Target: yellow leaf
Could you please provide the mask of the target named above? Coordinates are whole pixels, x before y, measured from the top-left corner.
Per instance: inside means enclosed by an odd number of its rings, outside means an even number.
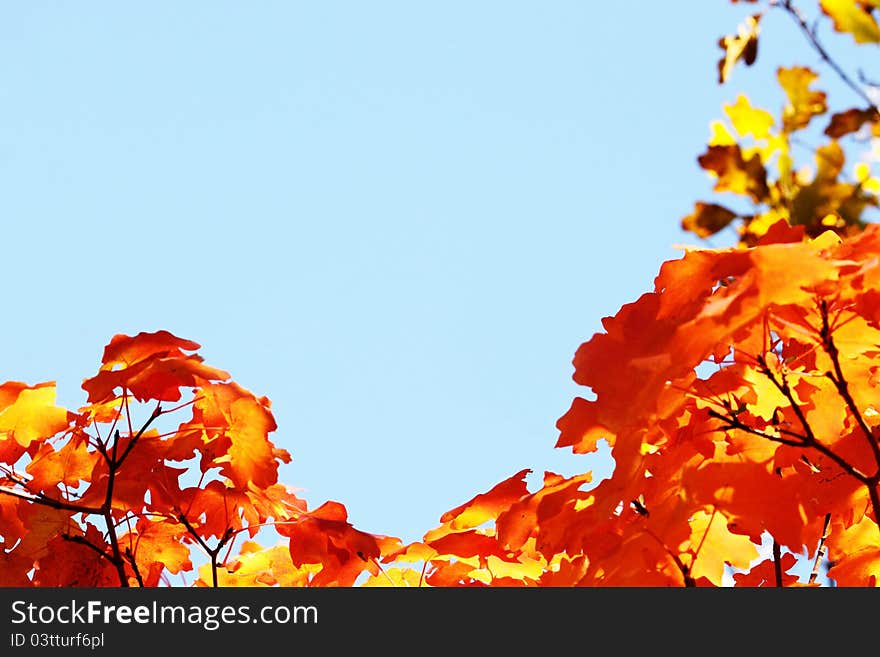
[[[757,147],[753,150],[759,154],[762,162],[766,165],[770,161],[774,154],[779,153],[779,157],[777,161],[777,167],[779,171],[780,180],[787,176],[790,170],[791,158],[789,154],[788,138],[783,134],[775,134],[771,133],[767,137],[763,145]]]
[[[288,545],[280,543],[272,547],[265,548],[253,541],[244,541],[239,555],[217,570],[218,585],[222,587],[252,587],[265,586],[298,587],[307,586],[311,575],[320,570],[321,565],[306,565],[298,568],[292,564]],[[196,587],[213,587],[213,575],[210,562],[199,567],[199,578],[195,583]]]
[[[824,249],[835,247],[843,241],[838,234],[831,230],[827,230],[816,237],[810,240],[810,244],[816,251],[820,251]]]
[[[415,587],[426,586],[423,580],[421,571],[409,568],[388,568],[375,575],[372,575],[363,582],[363,587]]]
[[[765,235],[772,226],[782,219],[788,221],[789,216],[784,208],[772,208],[767,211],[754,217],[746,226],[746,232],[751,236],[755,238],[759,238]]]
[[[724,110],[736,131],[743,136],[751,135],[757,139],[763,139],[768,137],[774,122],[773,116],[768,112],[762,109],[753,107],[745,95],[740,94],[734,104],[725,104]]]
[[[54,383],[44,383],[31,388],[22,390],[13,404],[0,412],[0,439],[11,437],[24,447],[29,446],[32,441],[53,436],[68,426],[68,411],[55,405],[56,392]]]
[[[504,561],[491,554],[487,559],[487,566],[494,578],[508,578],[520,580],[527,579],[537,580],[546,568],[546,562],[542,559],[535,559],[520,554],[518,562],[510,562]]]
[[[823,217],[820,223],[824,226],[833,228],[836,227],[841,227],[844,225],[843,221],[839,217],[839,216],[833,213],[829,213]]]
[[[761,14],[756,14],[748,17],[739,27],[737,34],[722,37],[717,44],[725,53],[718,62],[718,81],[722,84],[728,79],[733,68],[738,61],[742,60],[747,66],[751,66],[756,59],[758,50],[758,39]]]
[[[767,173],[758,154],[746,159],[738,145],[728,146],[710,146],[706,152],[698,157],[698,164],[717,179],[713,191],[729,191],[734,193],[748,195],[757,203],[766,200],[769,194],[769,188],[767,182]]]
[[[854,165],[854,176],[861,188],[875,195],[880,195],[880,180],[871,176],[870,166],[864,162],[859,162]]]
[[[825,377],[809,377],[799,380],[794,387],[795,392],[800,401],[801,410],[807,419],[812,431],[822,443],[828,446],[834,446],[845,432],[847,415],[846,408],[840,401],[839,393],[834,383]],[[837,237],[836,233],[829,230],[826,234]]]
[[[691,576],[695,579],[705,576],[717,586],[721,586],[725,562],[737,568],[747,569],[752,561],[759,556],[757,549],[748,537],[730,532],[727,521],[721,513],[708,513],[704,511],[697,511],[691,520],[690,552],[695,556],[691,568]]]
[[[780,84],[787,95],[788,101],[783,110],[783,130],[789,133],[806,127],[813,117],[824,113],[827,109],[826,93],[818,91],[812,91],[808,88],[819,75],[807,67],[798,67],[786,68],[780,67],[777,71],[777,77]]]
[[[757,370],[749,368],[743,374],[743,379],[749,383],[751,388],[756,394],[756,399],[754,403],[750,404],[749,409],[754,416],[762,418],[767,421],[774,417],[775,408],[784,408],[789,405],[787,399],[767,377]]]
[[[707,145],[710,146],[724,146],[737,144],[735,138],[732,136],[724,123],[718,120],[713,120],[710,125],[711,135]]]
[[[821,0],[820,4],[825,13],[832,18],[835,29],[839,32],[851,34],[856,43],[880,43],[880,28],[870,12],[865,10],[860,2],[856,0]]]

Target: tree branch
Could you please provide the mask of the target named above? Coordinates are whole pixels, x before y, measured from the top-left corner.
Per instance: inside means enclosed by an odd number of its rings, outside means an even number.
[[[796,447],[807,447],[808,443],[802,439],[800,440],[788,439],[765,432],[746,424],[734,416],[726,416],[712,409],[708,409],[709,416],[724,422],[725,425],[719,429],[726,430],[736,429],[775,442]],[[789,431],[785,431],[784,434],[790,434],[799,435]]]
[[[822,326],[820,332],[823,347],[831,360],[834,371],[825,374],[833,382],[839,395],[844,401],[870,445],[878,468],[878,473],[871,478],[875,487],[880,477],[880,446],[857,406],[851,394],[848,384],[841,367],[839,351],[834,342],[828,319],[827,302],[823,299],[820,303],[820,309],[822,321]]]
[[[134,447],[136,443],[152,422],[162,414],[161,404],[157,403],[156,407],[151,415],[141,427],[135,435],[131,437],[128,444],[119,459],[115,462],[117,466],[121,466]]]
[[[121,587],[128,587],[128,580],[123,557],[119,545],[112,513],[112,503],[116,472],[118,468],[117,451],[121,433],[117,430],[113,434],[111,450],[104,457],[108,466],[108,479],[104,502],[101,509],[101,513],[104,518],[113,554],[112,562],[116,568]]]
[[[142,588],[144,587],[144,583],[138,567],[134,556],[130,548],[131,547],[126,546],[124,554],[126,559],[131,566],[135,577],[140,587]]]
[[[5,494],[38,504],[41,504],[55,509],[71,511],[75,513],[92,514],[102,514],[102,508],[91,507],[53,499],[46,496],[42,493],[21,492],[7,486],[0,486],[0,493]]]
[[[778,588],[783,587],[781,557],[781,550],[778,542],[774,539],[772,548],[774,565],[775,585]]]
[[[874,113],[875,117],[880,117],[880,110],[866,93],[842,68],[829,54],[819,40],[815,29],[809,26],[798,8],[794,4],[792,0],[783,0],[777,4],[793,19],[810,44],[819,56],[856,95],[865,102],[870,110]]]
[[[219,587],[218,576],[218,569],[217,556],[225,544],[237,534],[231,527],[228,527],[214,548],[210,548],[193,526],[188,520],[184,514],[180,514],[177,519],[185,526],[187,530],[210,557],[211,562],[213,585],[214,588]]]
[[[100,548],[89,541],[83,536],[82,536],[63,533],[59,536],[64,540],[82,545],[97,553],[101,557],[113,563],[113,557]]]
[[[787,399],[792,409],[802,426],[806,440],[805,446],[814,448],[832,460],[849,474],[867,485],[870,478],[823,444],[816,437],[798,401],[795,397],[784,375],[779,379],[766,363],[765,358],[761,355],[758,359],[762,372]]]
[[[825,543],[829,534],[830,526],[831,514],[827,513],[824,520],[823,530],[819,541],[813,566],[809,578],[809,583],[814,583],[818,576],[818,573],[821,562],[824,557],[826,549]]]

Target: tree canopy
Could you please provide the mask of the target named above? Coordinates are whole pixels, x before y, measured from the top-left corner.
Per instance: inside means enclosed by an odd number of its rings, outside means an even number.
[[[244,388],[198,355],[200,344],[163,330],[111,337],[95,374],[83,380],[86,404],[74,410],[57,406],[54,382],[0,384],[0,586],[171,586],[171,576],[194,571],[195,586],[875,586],[880,570],[880,227],[871,221],[880,185],[871,173],[872,149],[880,133],[877,87],[863,70],[850,71],[823,43],[829,33],[856,49],[880,43],[877,0],[730,0],[744,8],[742,23],[718,39],[717,81],[724,86],[759,59],[764,19],[771,11],[789,17],[791,30],[822,64],[821,71],[790,61],[777,67],[775,79],[785,101],[776,113],[757,106],[741,91],[726,105],[696,163],[710,178],[713,197],[696,201],[680,226],[699,240],[731,236],[729,246],[695,246],[662,265],[649,292],[621,306],[573,355],[574,381],[585,389],[556,424],[558,448],[589,455],[605,440],[615,464],[611,476],[594,484],[590,471],[570,477],[547,471],[538,490],[528,490],[526,467],[484,492],[462,491],[463,504],[449,510],[415,543],[354,528],[342,502],[328,501],[313,509],[277,476],[291,455],[270,439],[277,426],[270,400]],[[821,85],[832,77],[851,95],[837,107]]]

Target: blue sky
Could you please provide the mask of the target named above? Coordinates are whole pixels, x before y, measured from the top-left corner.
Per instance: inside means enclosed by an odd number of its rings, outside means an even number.
[[[359,529],[414,540],[438,523],[439,515],[525,467],[556,472],[607,474],[608,460],[555,449],[556,421],[583,390],[571,382],[573,353],[622,305],[650,288],[661,262],[681,255],[675,244],[697,242],[678,223],[712,187],[695,162],[725,101],[773,80],[739,68],[725,88],[716,85],[717,38],[734,30],[745,11],[719,0],[687,3],[359,2],[16,3],[4,5],[0,19],[0,166],[5,282],[1,380],[57,381],[60,403],[75,407],[86,401],[79,384],[97,370],[103,347],[114,334],[164,329],[202,344],[201,355],[253,392],[270,397],[279,428],[272,438],[294,456],[280,474],[314,507],[330,499],[344,503]],[[763,48],[758,58],[780,63],[781,43]]]

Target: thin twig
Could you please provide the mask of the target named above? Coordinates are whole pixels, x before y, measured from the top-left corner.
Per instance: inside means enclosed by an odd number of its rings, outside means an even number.
[[[692,569],[683,563],[679,555],[675,553],[650,529],[646,528],[645,533],[656,541],[669,557],[682,576],[683,584],[685,588],[692,588],[696,587],[696,583],[690,573]]]
[[[96,507],[91,507],[53,499],[42,494],[26,493],[19,491],[7,486],[0,486],[0,493],[5,494],[38,504],[48,506],[55,509],[71,511],[75,513],[92,514],[101,514],[103,509]]]
[[[101,512],[104,518],[113,554],[112,562],[117,570],[121,587],[128,587],[128,579],[121,550],[119,544],[112,510],[113,492],[116,473],[118,468],[117,451],[120,438],[119,430],[116,430],[113,435],[111,451],[106,457],[109,471],[104,503],[102,507]]]
[[[140,587],[142,588],[144,587],[144,583],[131,548],[127,546],[125,549],[125,555],[126,559],[131,566],[135,577]]]
[[[132,436],[122,454],[118,460],[114,460],[117,466],[121,466],[124,461],[134,447],[136,443],[144,433],[151,423],[162,414],[161,404],[157,403],[156,407],[151,415],[141,427],[136,434]]]
[[[726,416],[712,409],[708,409],[708,415],[725,423],[719,430],[729,430],[736,429],[775,442],[795,447],[805,447],[809,445],[805,440],[792,440],[771,434],[765,432],[750,426],[733,416]],[[795,433],[791,432],[786,431],[786,433]]]
[[[774,565],[775,586],[780,589],[783,585],[781,559],[781,551],[780,546],[776,540],[774,539],[772,548]]]
[[[84,536],[65,534],[63,533],[59,535],[62,539],[72,543],[80,544],[88,548],[97,553],[100,557],[109,561],[112,563],[113,559],[112,555],[109,555],[100,548],[89,541]]]
[[[814,583],[818,576],[819,568],[821,563],[824,558],[826,550],[826,546],[825,543],[829,534],[830,526],[831,514],[827,513],[824,520],[823,530],[819,541],[813,566],[809,578],[809,583]]]
[[[214,588],[219,588],[217,556],[227,542],[231,540],[237,533],[229,526],[214,548],[210,548],[202,537],[198,533],[194,527],[188,520],[185,515],[181,514],[177,518],[186,528],[189,533],[194,537],[197,542],[208,555],[210,557],[213,583]]]
[[[834,341],[828,319],[827,301],[821,300],[820,305],[822,324],[820,335],[824,349],[830,358],[834,369],[833,373],[829,372],[825,375],[833,382],[840,396],[855,419],[859,427],[866,438],[872,450],[877,466],[880,473],[880,446],[857,406],[849,390],[848,383],[842,371],[839,351]],[[874,484],[878,483],[875,476]]]
[[[809,26],[798,8],[795,7],[792,0],[783,0],[778,5],[793,19],[818,55],[838,76],[842,81],[864,101],[876,117],[880,117],[880,111],[873,101],[867,94],[842,68],[829,54],[819,40],[815,28]]]
[[[870,480],[869,476],[861,472],[855,467],[819,441],[815,435],[800,405],[796,399],[783,373],[779,379],[766,363],[762,355],[759,359],[762,372],[786,398],[802,426],[806,440],[805,446],[814,448],[838,464],[842,469],[862,483],[867,485]]]

